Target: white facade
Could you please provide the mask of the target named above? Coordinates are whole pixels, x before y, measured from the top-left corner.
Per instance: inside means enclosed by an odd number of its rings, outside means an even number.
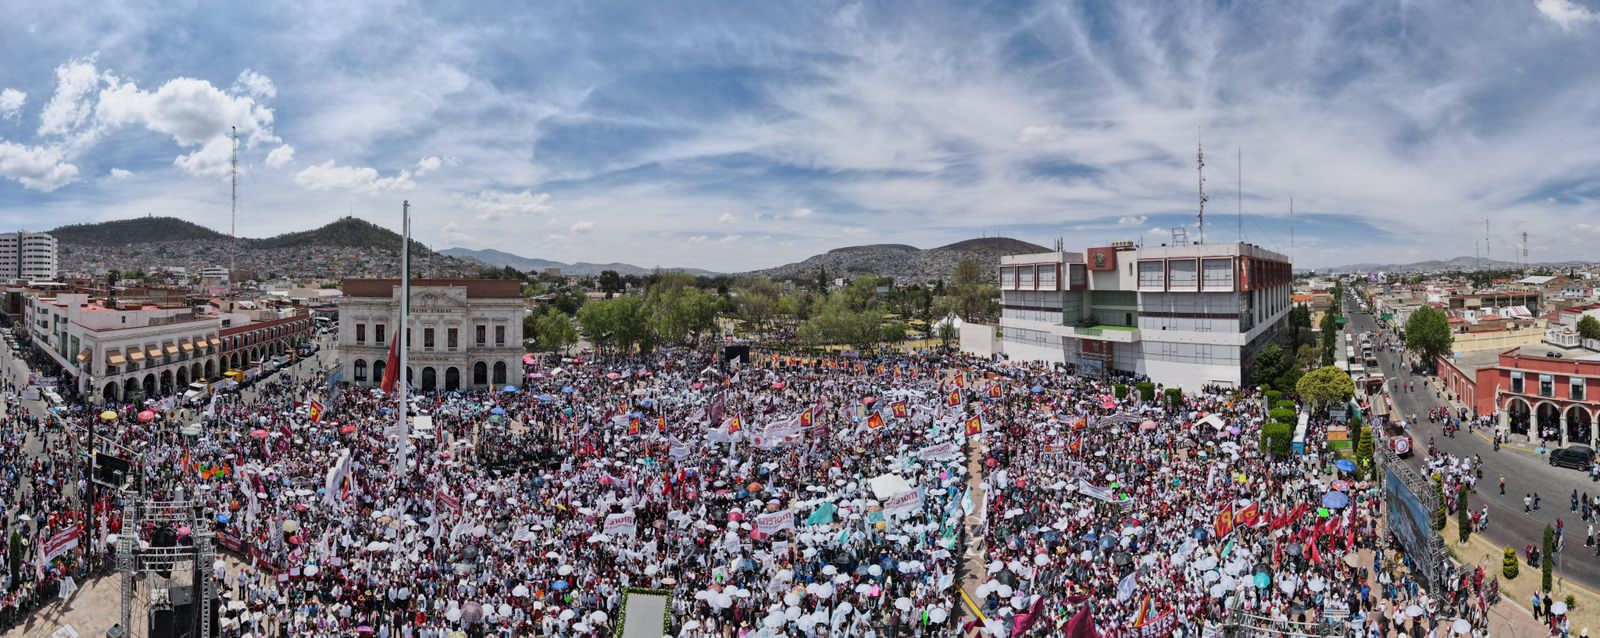
[[[422,390],[475,389],[509,384],[521,385],[522,323],[524,313],[519,282],[490,280],[423,280],[412,282],[408,362],[412,385]],[[395,280],[347,280],[339,300],[339,347],[345,380],[355,384],[374,386],[381,382],[399,314],[400,290]]]
[[[56,277],[58,269],[57,240],[47,233],[15,232],[0,234],[0,279],[31,281],[49,281]]]
[[[29,297],[26,314],[28,331],[36,347],[49,356],[71,377],[80,395],[98,401],[125,401],[163,396],[181,391],[192,381],[210,379],[220,374],[218,359],[220,323],[216,316],[200,314],[198,308],[143,306],[135,308],[110,307],[83,294],[63,294],[53,298]]]
[[[1290,309],[1292,269],[1285,256],[1246,243],[1178,246],[1092,248],[1083,253],[1055,252],[1004,257],[1001,262],[1002,320],[1005,354],[1015,359],[1070,363],[1087,372],[1104,369],[1145,375],[1164,386],[1197,389],[1204,384],[1241,386],[1248,357],[1279,330]]]

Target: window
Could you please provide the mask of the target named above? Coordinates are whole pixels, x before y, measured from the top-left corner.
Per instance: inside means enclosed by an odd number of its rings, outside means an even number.
[[[357,359],[354,363],[354,380],[357,382],[362,382],[366,380],[367,376],[367,364],[365,360]]]
[[[375,343],[382,346],[385,342],[386,332],[386,326],[383,324],[375,324]]]
[[[1190,259],[1168,261],[1169,275],[1169,285],[1174,288],[1194,288],[1198,282],[1196,261]]]
[[[477,346],[484,346],[486,343],[486,326],[478,325],[476,328],[476,337],[475,342]]]
[[[366,339],[366,328],[365,324],[357,323],[355,326],[355,342],[358,344],[364,344]]]
[[[1164,287],[1165,279],[1164,269],[1166,264],[1162,261],[1140,261],[1138,265],[1138,287],[1160,289]]]
[[[431,349],[435,346],[435,328],[424,328],[424,348]]]
[[[1539,378],[1539,395],[1545,397],[1554,397],[1554,379],[1553,375],[1541,374]]]
[[[1584,380],[1580,378],[1571,378],[1569,381],[1569,399],[1580,401],[1585,400],[1585,391]]]
[[[447,328],[447,348],[454,351],[458,346],[458,328]]]
[[[1519,394],[1524,393],[1524,374],[1519,371],[1510,372],[1511,392]]]
[[[503,347],[505,344],[505,326],[495,326],[495,341],[497,347]]]
[[[1231,290],[1233,286],[1233,274],[1234,268],[1230,259],[1204,259],[1202,265],[1202,285],[1205,290]]]

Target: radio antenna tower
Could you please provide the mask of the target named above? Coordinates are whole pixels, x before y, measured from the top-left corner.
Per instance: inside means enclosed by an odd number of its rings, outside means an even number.
[[[1203,174],[1204,160],[1203,145],[1197,139],[1197,165],[1199,198],[1198,227],[1201,245],[1205,243],[1204,224],[1204,209],[1205,205],[1208,200],[1204,190],[1205,182]]]
[[[237,194],[238,160],[237,156],[238,146],[237,126],[231,127],[232,151],[230,170],[231,184],[231,219],[230,228],[231,244],[229,253],[230,257],[228,279],[229,290],[232,290],[232,282],[235,276],[235,265],[237,249]]]

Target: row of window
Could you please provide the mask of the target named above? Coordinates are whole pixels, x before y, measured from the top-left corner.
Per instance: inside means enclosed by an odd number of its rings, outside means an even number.
[[[1543,397],[1556,398],[1555,391],[1556,384],[1555,375],[1545,374],[1539,374],[1538,379],[1537,395]],[[1584,378],[1568,377],[1568,394],[1564,398],[1577,401],[1586,400],[1585,382]],[[1526,383],[1525,374],[1520,371],[1510,371],[1510,377],[1511,387],[1510,392],[1518,394],[1526,394]]]
[[[454,350],[458,348],[458,328],[447,328],[445,332],[445,349]],[[436,347],[436,332],[434,328],[423,328],[423,349],[432,349]],[[374,345],[386,345],[386,324],[373,324],[374,330]],[[355,323],[355,345],[366,345],[367,324],[361,323]],[[487,326],[479,325],[475,326],[476,346],[483,347],[487,345]],[[494,326],[495,346],[500,347],[506,346],[506,326]],[[408,343],[412,335],[408,333]]]

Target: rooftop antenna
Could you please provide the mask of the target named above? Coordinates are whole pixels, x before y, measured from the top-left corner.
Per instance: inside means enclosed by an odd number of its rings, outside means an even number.
[[[230,290],[235,273],[235,264],[237,249],[237,190],[238,164],[237,159],[238,143],[237,128],[231,126],[232,153],[230,167],[231,189],[231,213],[230,232],[232,247],[230,254],[228,283]]]
[[[1197,166],[1199,198],[1198,223],[1198,227],[1200,238],[1200,243],[1204,243],[1205,239],[1204,234],[1204,209],[1205,205],[1208,200],[1204,188],[1205,182],[1203,174],[1204,160],[1203,145],[1198,140],[1197,134]],[[1174,240],[1176,243],[1176,234]]]

